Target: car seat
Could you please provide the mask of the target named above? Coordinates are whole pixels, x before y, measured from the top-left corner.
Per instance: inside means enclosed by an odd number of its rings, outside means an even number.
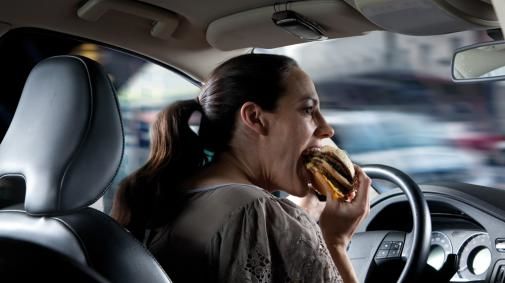
[[[151,254],[128,232],[107,215],[88,206],[100,198],[111,185],[120,165],[124,149],[124,138],[120,114],[114,89],[107,75],[96,61],[77,56],[59,56],[46,59],[37,64],[31,72],[26,82],[13,120],[0,146],[0,178],[21,178],[25,182],[16,182],[27,188],[23,209],[0,210],[0,247],[13,242],[31,250],[33,255],[49,250],[90,269],[109,282],[170,282],[169,278]],[[0,250],[0,263],[19,260],[23,266],[23,259]],[[31,268],[25,266],[27,273]]]

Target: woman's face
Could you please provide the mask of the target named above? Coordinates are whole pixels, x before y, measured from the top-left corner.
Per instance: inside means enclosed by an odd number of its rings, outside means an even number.
[[[266,114],[269,124],[268,133],[265,137],[263,152],[268,173],[268,179],[274,189],[280,189],[292,195],[303,196],[308,193],[308,177],[301,158],[304,151],[312,147],[319,147],[334,134],[333,130],[326,122],[322,116],[319,107],[319,99],[312,81],[308,75],[299,68],[295,68],[289,72],[284,82],[286,93],[279,99],[276,110]]]

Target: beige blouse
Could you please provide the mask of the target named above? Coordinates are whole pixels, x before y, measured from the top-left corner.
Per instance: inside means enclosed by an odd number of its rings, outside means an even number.
[[[256,186],[241,184],[225,184],[208,188],[191,190],[179,203],[176,215],[168,225],[154,231],[148,242],[148,247],[175,283],[185,282],[343,282],[334,264],[323,240],[319,226],[300,208],[288,200],[278,198]]]

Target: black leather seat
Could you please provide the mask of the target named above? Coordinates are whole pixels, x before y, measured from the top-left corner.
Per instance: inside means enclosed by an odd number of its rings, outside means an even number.
[[[109,282],[170,282],[168,277],[153,257],[125,230],[107,215],[88,206],[100,198],[109,187],[118,170],[124,149],[124,137],[118,105],[114,90],[107,76],[96,62],[85,58],[73,56],[58,56],[41,61],[31,72],[25,85],[16,113],[0,147],[0,178],[24,178],[26,190],[23,210],[0,210],[0,247],[13,241],[32,250],[34,256],[48,249],[95,272]],[[14,261],[18,258],[0,250],[0,262]]]
[[[85,265],[80,263],[60,253],[40,245],[15,239],[5,238],[0,238],[0,244],[1,258],[6,260],[0,261],[0,271],[2,282],[50,282],[55,283],[59,282],[86,283],[105,283],[110,282]]]

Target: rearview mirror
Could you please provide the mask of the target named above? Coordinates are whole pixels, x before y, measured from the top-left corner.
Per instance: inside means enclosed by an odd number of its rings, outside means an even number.
[[[452,77],[455,82],[471,82],[488,81],[505,80],[505,41],[494,41],[473,45],[456,50],[452,62]]]

